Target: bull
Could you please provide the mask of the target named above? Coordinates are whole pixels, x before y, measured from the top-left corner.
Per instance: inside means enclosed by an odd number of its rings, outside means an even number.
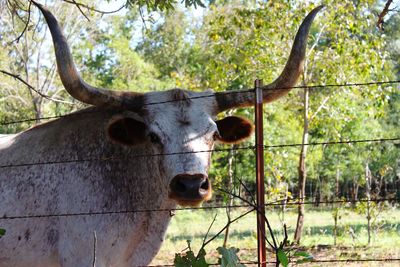
[[[174,89],[168,91],[143,93],[114,91],[94,87],[86,83],[77,72],[66,40],[55,17],[42,5],[35,3],[44,16],[52,35],[59,75],[65,88],[73,98],[93,106],[63,117],[37,126],[20,133],[0,136],[0,223],[8,232],[0,240],[0,267],[53,266],[73,267],[90,266],[93,261],[93,233],[97,232],[96,255],[96,267],[140,266],[149,264],[160,248],[170,217],[170,212],[176,205],[195,206],[211,198],[211,185],[208,175],[211,153],[215,142],[238,143],[251,135],[253,127],[251,122],[243,118],[231,116],[215,121],[217,114],[233,108],[251,106],[254,102],[254,92],[235,94],[208,91],[202,92]],[[317,7],[305,18],[298,31],[287,62],[280,76],[270,84],[263,86],[263,102],[269,103],[287,94],[296,83],[303,69],[308,33],[313,20],[321,7]],[[117,212],[134,210],[144,212]],[[103,214],[102,211],[116,211]],[[144,211],[154,209],[159,212]]]

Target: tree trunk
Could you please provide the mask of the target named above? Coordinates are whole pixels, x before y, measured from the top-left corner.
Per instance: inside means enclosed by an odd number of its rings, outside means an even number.
[[[338,222],[340,209],[339,207],[340,203],[334,203],[334,225],[333,231],[334,239],[334,244],[336,247],[337,243],[337,236]],[[337,169],[336,174],[336,184],[334,200],[335,201],[339,200],[339,187],[340,171],[341,170]]]
[[[367,221],[368,239],[368,245],[370,245],[371,241],[371,204],[370,206],[371,195],[370,190],[371,192],[371,183],[372,177],[371,172],[367,163],[365,169],[366,188],[367,206]]]
[[[315,189],[314,193],[314,197],[315,207],[319,207],[320,206],[321,196],[321,191],[320,186],[321,188],[320,184],[321,185],[320,177],[318,175],[318,178]]]
[[[234,151],[236,147],[235,145],[232,145],[230,152],[229,150],[228,161],[228,175],[229,179],[227,188],[230,188],[227,190],[233,190],[234,186],[233,183],[233,179],[234,173],[233,169]],[[229,223],[230,221],[231,215],[231,209],[230,207],[234,205],[233,201],[234,199],[231,195],[229,198],[228,208],[227,206],[226,211]],[[225,247],[226,248],[228,240],[230,229],[230,224],[227,225],[229,226],[226,227],[224,239],[223,243],[223,247]]]
[[[358,180],[356,176],[353,176],[353,180],[352,193],[352,198],[354,205],[355,203],[358,199],[358,194],[359,184]]]
[[[338,200],[340,197],[340,189],[339,185],[340,175],[340,171],[341,170],[337,169],[336,176],[336,180],[335,195],[335,200]]]
[[[299,164],[298,171],[299,175],[298,188],[299,201],[298,210],[298,215],[296,227],[295,231],[294,240],[298,245],[301,239],[303,227],[305,211],[304,204],[305,199],[306,195],[305,194],[305,190],[307,174],[306,164],[307,148],[306,144],[308,143],[308,138],[309,132],[308,134],[309,121],[308,117],[309,101],[309,89],[305,87],[304,92],[304,115],[303,113],[304,118],[303,131],[302,142],[302,146],[300,154]]]

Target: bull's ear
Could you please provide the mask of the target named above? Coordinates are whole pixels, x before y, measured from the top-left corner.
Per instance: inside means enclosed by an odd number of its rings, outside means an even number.
[[[217,137],[218,140],[225,143],[238,143],[249,137],[253,133],[254,127],[252,122],[246,119],[234,116],[230,116],[217,121],[216,122],[219,132],[219,137]]]
[[[111,119],[108,125],[108,135],[113,141],[127,145],[134,145],[141,142],[145,142],[145,135],[146,125],[142,122],[130,117],[118,116]]]

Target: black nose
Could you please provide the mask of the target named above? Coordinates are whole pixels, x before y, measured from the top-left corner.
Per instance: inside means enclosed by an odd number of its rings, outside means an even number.
[[[182,174],[175,176],[172,180],[170,184],[171,195],[170,197],[177,200],[198,201],[202,201],[207,200],[210,195],[211,188],[208,177],[202,174]]]

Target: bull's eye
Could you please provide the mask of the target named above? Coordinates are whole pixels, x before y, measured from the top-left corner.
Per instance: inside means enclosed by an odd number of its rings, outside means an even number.
[[[153,132],[150,132],[149,135],[150,141],[153,143],[157,144],[161,144],[161,141],[158,135]]]
[[[215,131],[213,135],[213,140],[215,141],[219,139],[220,137],[220,135],[218,131]]]

